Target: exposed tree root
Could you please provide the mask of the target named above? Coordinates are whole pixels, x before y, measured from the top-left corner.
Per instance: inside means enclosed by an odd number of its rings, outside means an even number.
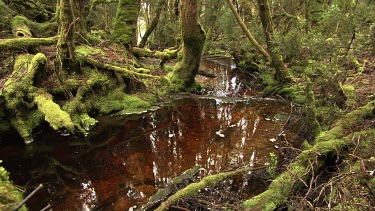
[[[184,188],[180,190],[173,195],[171,196],[159,206],[156,210],[159,211],[166,210],[175,203],[179,200],[185,197],[191,196],[198,193],[198,191],[204,188],[208,187],[212,187],[217,183],[234,176],[248,171],[252,171],[257,170],[264,167],[257,168],[251,167],[246,167],[234,171],[226,172],[208,176],[204,178],[199,182],[190,184]]]
[[[88,64],[91,65],[95,66],[95,67],[109,70],[113,71],[118,74],[128,77],[136,77],[145,79],[149,78],[150,79],[156,79],[161,81],[165,81],[165,79],[163,77],[151,75],[149,74],[141,73],[133,71],[131,71],[125,68],[101,62],[88,57],[87,56],[83,56],[78,54],[78,58]]]
[[[25,38],[5,39],[0,39],[0,50],[22,50],[33,47],[45,46],[54,45],[57,43],[57,38],[59,37],[51,37],[47,38]]]
[[[366,119],[375,115],[375,101],[371,101],[367,105],[349,113],[342,117],[334,126],[330,131],[320,133],[316,139],[316,143],[310,150],[305,150],[297,157],[295,161],[288,166],[286,171],[279,176],[272,182],[267,190],[259,195],[252,198],[244,202],[244,207],[249,210],[273,210],[286,203],[293,191],[304,185],[307,186],[306,182],[311,176],[315,172],[323,166],[325,159],[332,159],[351,145],[353,135],[351,134],[355,128],[357,126]]]

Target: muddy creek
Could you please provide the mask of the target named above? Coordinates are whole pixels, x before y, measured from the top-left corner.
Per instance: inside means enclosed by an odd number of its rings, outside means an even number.
[[[2,146],[0,150],[0,159],[16,184],[27,187],[26,192],[30,192],[41,183],[45,185],[44,189],[34,196],[27,204],[30,210],[39,210],[49,204],[56,210],[126,210],[134,206],[139,207],[160,188],[164,187],[171,179],[198,164],[202,167],[197,176],[201,177],[236,168],[250,162],[253,153],[258,164],[263,165],[267,162],[271,151],[277,155],[280,149],[280,136],[288,139],[292,144],[296,135],[284,127],[291,111],[290,103],[272,99],[257,98],[254,92],[242,83],[242,75],[235,69],[229,60],[216,61],[215,58],[207,58],[200,67],[206,72],[215,75],[215,78],[198,76],[198,80],[210,85],[205,95],[189,95],[175,97],[155,110],[140,114],[124,116],[98,116],[98,123],[85,139],[62,136],[55,132],[45,132],[37,136],[34,143],[26,146],[17,144]]]

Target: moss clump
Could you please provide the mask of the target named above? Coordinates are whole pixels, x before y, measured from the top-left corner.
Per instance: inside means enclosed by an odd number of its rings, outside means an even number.
[[[143,111],[151,107],[150,103],[147,102],[143,100],[138,97],[125,94],[123,91],[123,87],[121,87],[109,93],[108,95],[102,96],[98,98],[93,99],[93,101],[89,101],[87,102],[91,104],[93,109],[96,109],[100,113],[105,114],[109,114],[115,112],[120,111],[119,114],[135,113],[138,112]]]
[[[22,115],[17,115],[17,116],[10,119],[11,125],[16,129],[19,134],[25,141],[27,143],[31,142],[33,140],[32,135],[32,131],[38,126],[42,123],[44,115],[38,110],[33,110],[33,111],[26,113],[21,116]]]
[[[38,93],[36,97],[35,96],[35,101],[37,105],[39,110],[45,115],[45,120],[49,123],[52,128],[56,130],[64,128],[66,128],[69,132],[74,133],[74,125],[69,114],[62,110],[61,109],[59,105],[54,102],[53,103],[52,96],[46,93]]]
[[[85,56],[90,56],[99,54],[103,54],[103,51],[100,49],[95,48],[88,45],[80,45],[76,47],[76,52]]]
[[[72,116],[72,119],[74,124],[78,131],[85,135],[86,135],[88,130],[97,123],[97,120],[96,120],[88,115],[87,113],[80,113],[82,114],[77,114]]]
[[[13,210],[23,199],[22,193],[9,181],[9,174],[1,165],[0,168],[0,209],[3,210]],[[25,206],[22,206],[19,210],[23,211],[27,210]],[[1,163],[3,161],[0,161],[0,165]]]
[[[345,103],[347,107],[352,108],[350,107],[355,107],[357,105],[356,102],[356,98],[355,87],[351,85],[345,85],[344,84],[343,89],[345,93],[347,98]]]

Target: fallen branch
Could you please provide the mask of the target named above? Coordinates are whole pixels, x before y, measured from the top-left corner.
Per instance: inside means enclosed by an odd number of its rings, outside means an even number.
[[[247,167],[236,170],[235,171],[225,172],[213,175],[208,176],[204,178],[199,182],[190,184],[184,188],[180,190],[173,195],[171,196],[159,206],[156,210],[159,211],[167,210],[167,209],[179,200],[185,197],[191,196],[197,194],[199,190],[200,190],[207,187],[212,187],[218,182],[220,182],[226,179],[248,171],[253,171],[265,168],[265,166],[264,166],[256,168],[252,167]]]
[[[55,45],[57,42],[57,38],[59,37],[50,37],[48,38],[24,38],[4,39],[0,39],[0,50],[21,50],[26,49],[32,47],[46,46]]]
[[[291,194],[306,183],[311,178],[312,172],[308,168],[311,162],[314,170],[318,171],[324,164],[325,159],[331,158],[337,156],[341,152],[348,148],[352,143],[352,135],[347,135],[353,133],[352,129],[366,119],[375,115],[375,100],[368,103],[367,105],[349,113],[342,117],[334,126],[330,131],[320,133],[316,140],[316,144],[311,149],[302,151],[295,161],[288,166],[286,171],[276,178],[269,186],[268,190],[244,202],[245,209],[250,210],[273,210],[279,207],[283,204],[287,202]]]

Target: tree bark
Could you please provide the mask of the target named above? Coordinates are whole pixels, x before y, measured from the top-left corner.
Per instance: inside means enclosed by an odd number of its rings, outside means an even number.
[[[178,62],[175,66],[173,72],[169,76],[172,86],[170,91],[192,91],[195,87],[195,77],[198,72],[202,53],[206,37],[205,33],[198,22],[198,0],[182,0],[181,5],[181,13],[180,11],[181,18],[180,23],[181,27],[182,41],[183,45],[182,49],[179,53]]]
[[[155,16],[150,25],[146,31],[140,42],[138,46],[141,48],[145,47],[147,41],[149,37],[156,27],[158,23],[161,13],[162,10],[166,2],[166,0],[159,0],[155,13],[156,13]]]
[[[272,58],[271,56],[258,42],[247,27],[240,16],[237,12],[232,0],[227,0],[227,2],[235,17],[239,24],[250,41],[259,52],[266,58],[268,62],[272,62]]]
[[[274,47],[274,42],[273,38],[274,34],[274,29],[271,16],[268,0],[258,0],[259,12],[260,17],[262,24],[265,38],[266,38],[267,49],[269,54],[271,57],[272,65],[276,70],[276,77],[278,81],[285,81],[285,79],[289,76],[286,65],[283,62],[280,55],[275,51]]]
[[[74,35],[75,31],[74,26],[74,19],[72,5],[72,0],[60,0],[59,3],[60,12],[59,17],[59,29],[58,33],[59,35],[59,39],[57,45],[59,49],[59,59],[61,62],[63,67],[65,66],[69,66],[73,61],[73,64],[76,60],[75,48],[74,41]]]
[[[111,38],[111,42],[119,42],[124,45],[127,49],[131,49],[132,47],[136,45],[136,40],[137,22],[139,14],[140,6],[140,0],[119,0],[118,6],[112,32]]]

